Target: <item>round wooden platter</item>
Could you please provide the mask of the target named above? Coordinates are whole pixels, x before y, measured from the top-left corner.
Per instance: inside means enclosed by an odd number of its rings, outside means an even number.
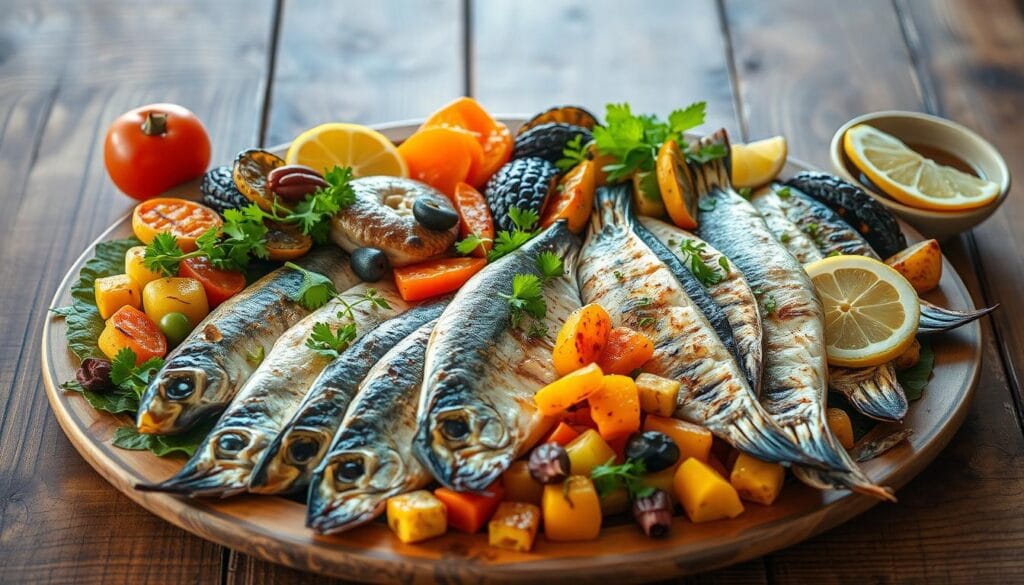
[[[64,320],[54,317],[46,321],[42,338],[43,376],[49,400],[61,427],[84,458],[117,489],[156,515],[200,537],[261,558],[296,568],[355,580],[385,582],[498,582],[570,579],[590,582],[609,578],[625,583],[705,571],[754,558],[793,544],[834,527],[875,505],[876,500],[844,491],[820,492],[789,480],[776,504],[768,507],[747,503],[745,513],[733,520],[694,524],[678,515],[668,539],[647,539],[629,522],[605,528],[597,542],[552,543],[539,536],[531,553],[518,553],[488,547],[486,534],[469,535],[454,533],[417,545],[401,544],[381,521],[338,536],[321,537],[304,527],[305,506],[281,497],[245,496],[226,499],[197,499],[135,490],[137,483],[156,483],[169,477],[184,464],[181,458],[159,458],[147,452],[122,450],[110,444],[115,429],[133,421],[93,410],[79,394],[62,392],[58,384],[74,377],[78,359],[66,348]],[[981,355],[980,326],[976,323],[934,338],[935,372],[922,398],[912,404],[904,425],[914,431],[910,439],[862,466],[874,482],[899,489],[936,457],[963,421],[978,377]],[[968,290],[946,259],[940,289],[927,295],[928,300],[956,309],[973,308]],[[83,263],[94,254],[91,245],[68,271],[49,307],[69,305],[69,291]],[[379,126],[390,139],[399,142],[416,129],[416,121]],[[130,218],[124,217],[100,236],[96,242],[131,236]],[[784,176],[806,169],[807,165],[791,160],[784,171]],[[895,425],[879,425],[866,439],[890,433]],[[195,184],[175,191],[175,195],[195,196]],[[913,241],[921,237],[909,227],[903,227]],[[508,116],[506,122],[517,126],[523,118]]]

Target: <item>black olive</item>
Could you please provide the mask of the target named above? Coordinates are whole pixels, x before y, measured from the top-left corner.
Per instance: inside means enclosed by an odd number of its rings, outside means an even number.
[[[625,446],[625,455],[627,459],[643,462],[647,472],[657,472],[669,468],[677,462],[680,456],[679,448],[673,440],[664,433],[653,431],[648,431],[641,433],[635,433],[630,436]]]
[[[361,460],[352,459],[348,459],[340,463],[337,474],[340,479],[344,481],[351,482],[356,480],[364,474],[364,466]]]
[[[380,249],[369,247],[357,248],[352,252],[350,260],[351,266],[353,270],[360,279],[366,282],[376,282],[383,278],[390,269],[390,263],[385,253]]]
[[[417,222],[429,229],[439,231],[446,231],[451,229],[458,223],[459,219],[457,213],[453,210],[447,207],[443,207],[434,199],[430,197],[418,197],[413,204],[413,215]]]
[[[171,377],[165,384],[165,394],[168,399],[177,401],[186,399],[193,394],[195,387],[194,378],[190,375],[181,375]]]

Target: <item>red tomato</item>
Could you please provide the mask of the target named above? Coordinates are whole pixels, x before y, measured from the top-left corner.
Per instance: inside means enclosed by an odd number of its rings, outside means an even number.
[[[134,109],[117,118],[107,131],[104,147],[104,160],[110,178],[121,191],[133,198],[143,200],[154,197],[177,185],[203,175],[210,161],[211,151],[209,138],[203,124],[190,110],[174,104],[153,104]]]
[[[218,269],[212,266],[206,257],[196,257],[183,260],[179,266],[179,276],[196,279],[203,287],[210,307],[215,307],[242,290],[245,286],[245,277],[241,272]]]

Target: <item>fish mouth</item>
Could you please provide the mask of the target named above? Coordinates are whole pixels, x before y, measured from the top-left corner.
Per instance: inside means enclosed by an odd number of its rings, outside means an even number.
[[[323,458],[331,438],[324,430],[308,428],[295,428],[287,430],[275,439],[268,450],[266,455],[260,459],[252,473],[248,489],[253,492],[270,494],[292,492],[304,487],[310,478],[310,474]]]
[[[338,533],[370,522],[383,512],[388,498],[415,488],[412,471],[395,449],[386,448],[382,450],[354,449],[333,453],[314,473],[309,488],[306,525],[321,534]]]
[[[169,493],[196,497],[213,496],[228,497],[246,491],[253,466],[264,451],[267,442],[263,436],[248,429],[230,427],[211,433],[182,470],[170,478],[158,484],[137,484],[136,489],[140,491]]]
[[[140,433],[157,434],[172,434],[189,428],[205,416],[209,410],[204,399],[208,390],[216,387],[218,394],[227,385],[227,379],[220,368],[179,367],[162,370],[147,389],[142,399],[137,419],[137,427]]]
[[[441,485],[457,491],[483,492],[493,484],[512,462],[516,454],[516,444],[505,422],[493,407],[483,404],[437,410],[419,430],[413,445],[415,455]]]

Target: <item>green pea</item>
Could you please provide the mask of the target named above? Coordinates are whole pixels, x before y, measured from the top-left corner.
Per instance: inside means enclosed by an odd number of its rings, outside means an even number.
[[[159,327],[166,337],[170,346],[176,346],[182,342],[192,330],[192,325],[189,319],[185,314],[178,312],[172,312],[164,315],[159,322]]]

